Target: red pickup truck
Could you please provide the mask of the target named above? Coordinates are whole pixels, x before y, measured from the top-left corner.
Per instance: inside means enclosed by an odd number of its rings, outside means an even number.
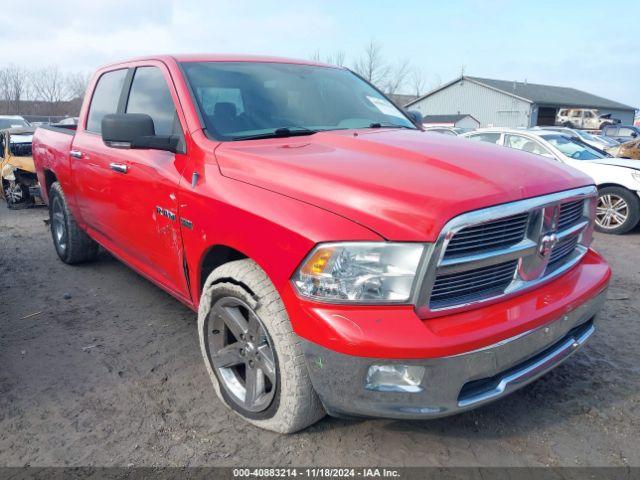
[[[583,345],[594,333],[610,276],[609,266],[591,247],[597,193],[592,180],[570,168],[517,151],[423,132],[379,91],[347,69],[310,62],[274,58],[200,55],[142,58],[100,68],[91,81],[76,131],[39,127],[32,142],[37,174],[50,210],[52,239],[60,259],[70,265],[95,259],[99,245],[197,312],[200,348],[216,393],[225,404],[256,426],[289,433],[312,424],[325,415],[422,418],[451,415],[498,399],[551,370]]]

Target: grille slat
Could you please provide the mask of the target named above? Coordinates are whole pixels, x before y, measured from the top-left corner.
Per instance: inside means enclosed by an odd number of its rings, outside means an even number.
[[[439,285],[443,285],[458,281],[466,281],[468,282],[483,276],[487,276],[489,277],[499,275],[510,269],[508,264],[512,262],[505,262],[496,266],[482,267],[471,270],[458,273],[442,275],[438,275],[436,283],[435,290]]]
[[[456,242],[456,251],[461,250],[470,249],[475,249],[477,245],[486,243],[485,239],[480,238],[480,239],[461,242]],[[515,232],[507,235],[503,235],[501,239],[500,238],[500,243],[506,243],[519,242],[523,236],[521,232]]]
[[[564,230],[574,225],[582,218],[584,209],[584,200],[580,199],[572,202],[568,202],[561,205],[559,218],[558,223],[558,231]]]
[[[510,282],[513,277],[513,273],[509,272],[500,276],[493,276],[491,279],[480,282],[471,282],[464,286],[460,286],[457,288],[452,288],[443,290],[439,290],[433,293],[432,294],[432,300],[438,300],[439,298],[446,297],[457,296],[462,293],[468,293],[477,290],[483,291],[490,287],[504,284],[505,288]]]
[[[576,246],[578,241],[578,236],[572,236],[560,242],[556,245],[551,253],[549,260],[549,264],[552,264],[562,259],[571,253],[572,253]]]
[[[484,252],[490,250],[509,247],[520,242],[524,237],[529,218],[529,212],[519,214],[474,226],[466,227],[455,234],[449,242],[444,257],[448,257],[465,254],[470,250],[477,252]]]
[[[517,266],[517,259],[496,265],[489,266],[455,274],[438,275],[432,290],[430,305],[434,309],[467,300],[473,300],[493,293],[498,294],[503,293],[505,288],[511,283]]]

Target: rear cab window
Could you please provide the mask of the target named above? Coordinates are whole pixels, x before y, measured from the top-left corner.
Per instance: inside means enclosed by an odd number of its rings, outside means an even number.
[[[101,123],[104,116],[108,114],[112,114],[117,112],[119,101],[127,72],[127,68],[104,73],[99,79],[94,90],[89,109],[86,125],[86,131],[101,134]]]

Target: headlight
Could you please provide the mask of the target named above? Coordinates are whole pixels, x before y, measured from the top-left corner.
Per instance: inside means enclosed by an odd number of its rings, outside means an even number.
[[[293,282],[300,295],[310,298],[327,301],[362,303],[400,303],[409,301],[413,291],[416,272],[420,264],[425,245],[413,243],[359,242],[331,243],[318,245],[305,260],[293,277]]]

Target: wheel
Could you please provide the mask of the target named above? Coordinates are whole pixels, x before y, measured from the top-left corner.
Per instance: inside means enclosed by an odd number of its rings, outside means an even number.
[[[637,225],[640,218],[640,200],[633,192],[621,187],[607,187],[600,190],[598,200],[596,211],[596,229],[601,232],[613,234],[622,234],[627,232],[632,229]]]
[[[572,122],[570,121],[565,121],[562,126],[565,127],[570,128],[574,128],[574,126]]]
[[[293,331],[284,306],[277,291],[263,270],[252,260],[244,259],[227,263],[214,270],[207,279],[202,293],[198,317],[198,327],[201,350],[207,370],[217,395],[224,404],[247,421],[262,428],[282,433],[291,433],[302,429],[320,420],[326,414],[311,384],[299,339]]]
[[[19,182],[13,181],[7,181],[3,181],[4,195],[9,209],[19,209],[26,208],[31,202],[31,200],[28,187]]]
[[[94,260],[98,253],[99,248],[98,244],[94,241],[83,231],[78,226],[69,208],[63,191],[59,183],[55,182],[51,186],[49,194],[49,203],[50,225],[53,241],[56,251],[61,260],[68,264],[74,264]]]

